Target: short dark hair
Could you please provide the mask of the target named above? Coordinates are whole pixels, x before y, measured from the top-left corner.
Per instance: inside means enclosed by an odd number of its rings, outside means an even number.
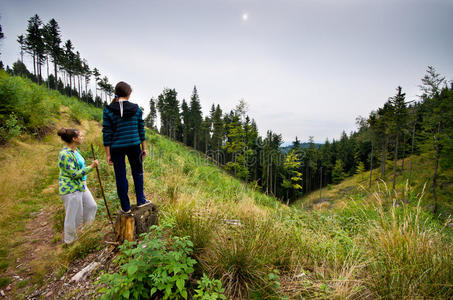
[[[64,142],[68,143],[68,144],[72,142],[73,138],[77,138],[79,136],[80,132],[78,129],[70,128],[60,128],[57,133],[61,138]]]

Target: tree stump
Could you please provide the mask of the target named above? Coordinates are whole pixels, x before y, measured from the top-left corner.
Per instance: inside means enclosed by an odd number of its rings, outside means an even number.
[[[117,217],[115,228],[115,240],[123,244],[124,240],[133,241],[137,239],[141,233],[148,232],[150,226],[158,224],[158,212],[157,207],[153,204],[152,204],[139,208],[135,206],[135,205],[131,207],[131,213],[124,213],[120,211]]]

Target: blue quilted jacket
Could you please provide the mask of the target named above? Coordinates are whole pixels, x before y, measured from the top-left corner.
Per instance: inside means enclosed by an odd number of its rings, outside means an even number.
[[[146,139],[145,135],[144,122],[141,109],[135,104],[128,101],[117,101],[104,108],[103,113],[103,142],[104,146],[109,146],[112,148],[116,148],[132,146],[139,144]]]

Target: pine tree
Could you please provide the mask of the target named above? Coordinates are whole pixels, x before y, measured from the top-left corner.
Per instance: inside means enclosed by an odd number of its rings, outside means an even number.
[[[36,14],[28,20],[27,34],[25,39],[25,43],[27,48],[27,52],[31,54],[33,58],[34,74],[38,79],[38,83],[42,82],[41,81],[41,66],[43,58],[44,52],[44,44],[42,36],[42,27],[41,29],[42,22],[38,15]]]
[[[378,137],[380,137],[381,150],[382,154],[381,165],[381,177],[384,178],[385,176],[387,158],[387,154],[389,142],[392,123],[394,114],[393,110],[393,106],[390,100],[388,100],[383,107],[378,109],[377,113],[378,117],[376,124],[376,133]]]
[[[199,149],[200,148],[198,144],[200,139],[200,133],[202,120],[202,115],[200,102],[196,86],[194,86],[193,92],[191,97],[190,106],[190,123],[189,121],[190,127],[190,133],[189,135],[192,139],[192,144],[195,149]]]
[[[26,45],[24,35],[19,35],[17,41],[18,42],[20,46],[20,51],[21,61],[23,64],[23,60],[24,52],[27,50]]]
[[[179,135],[178,131],[181,123],[180,118],[179,106],[179,102],[177,99],[177,93],[175,89],[164,89],[164,91],[158,96],[157,105],[161,118],[161,126],[160,133],[166,135],[175,141]]]
[[[244,102],[240,102],[236,107],[231,121],[228,125],[228,133],[227,137],[228,139],[226,143],[223,147],[228,153],[232,154],[232,161],[230,161],[225,165],[226,169],[232,171],[236,177],[249,181],[248,180],[249,171],[247,165],[246,157],[251,154],[252,151],[247,147],[244,128],[241,119],[243,118],[246,111],[245,109]]]
[[[206,156],[208,153],[208,147],[210,143],[211,127],[211,123],[212,123],[209,117],[207,116],[205,116],[205,118],[202,122],[200,129],[200,141],[203,146],[202,150],[203,149]]]
[[[376,131],[377,117],[375,112],[372,112],[367,120],[368,129],[367,133],[369,138],[371,142],[371,152],[369,157],[370,163],[369,187],[371,189],[372,181],[373,163],[374,159],[375,151],[377,137],[376,136]]]
[[[44,27],[43,31],[43,35],[45,47],[46,54],[51,56],[54,66],[55,86],[57,85],[58,77],[58,67],[60,57],[62,54],[62,50],[60,46],[61,42],[60,28],[56,20],[52,18]]]
[[[185,145],[188,145],[188,138],[190,130],[190,110],[185,99],[182,100],[181,109],[181,118],[183,123],[182,132],[182,140]]]
[[[69,40],[68,39],[65,43],[64,48],[65,46],[63,60],[63,65],[66,72],[69,76],[69,87],[70,89],[69,96],[72,96],[72,87],[73,89],[72,81],[72,77],[74,73],[74,68],[75,54],[73,51],[74,48],[71,41]]]
[[[453,160],[451,157],[451,152],[453,149],[453,143],[451,137],[453,134],[453,94],[452,90],[445,87],[439,93],[439,87],[443,82],[443,78],[431,67],[429,67],[426,76],[422,79],[423,85],[422,91],[426,92],[422,96],[424,105],[423,122],[423,132],[425,139],[425,148],[434,151],[434,157],[435,165],[432,180],[432,189],[434,201],[433,213],[437,215],[439,205],[437,195],[437,188],[439,173],[443,170],[439,170],[439,166],[450,167],[453,165]]]
[[[100,82],[100,75],[102,74],[100,74],[98,69],[96,68],[94,68],[92,73],[95,78],[95,95],[97,99],[98,96],[97,91],[99,80]]]
[[[295,191],[302,189],[301,182],[302,184],[302,173],[299,171],[301,164],[300,160],[297,153],[295,149],[292,149],[288,155],[286,156],[285,161],[283,165],[282,182],[281,186],[283,187],[286,192],[286,198],[289,203],[290,199],[294,200]]]
[[[224,134],[224,125],[222,117],[222,111],[219,105],[217,105],[214,113],[212,118],[213,126],[213,131],[211,140],[212,148],[212,149],[215,153],[215,158],[218,164],[223,164],[225,163],[223,158],[222,147],[223,140]],[[222,160],[219,159],[222,158]]]
[[[156,106],[156,102],[152,97],[149,102],[150,112],[143,122],[145,122],[145,126],[149,127],[147,128],[155,129],[155,123],[157,115]]]
[[[398,156],[398,152],[399,140],[401,133],[405,130],[407,119],[407,110],[405,102],[405,93],[402,93],[402,89],[399,85],[397,89],[397,93],[392,99],[391,97],[391,102],[393,106],[393,114],[394,118],[393,120],[395,139],[394,165],[393,176],[393,189],[395,189],[396,183],[396,171]]]
[[[332,172],[332,182],[335,184],[339,183],[344,179],[346,175],[344,172],[343,163],[341,160],[337,160],[335,164],[334,168]]]
[[[363,162],[361,161],[360,161],[356,169],[355,174],[363,174],[361,173],[365,172],[365,167]]]

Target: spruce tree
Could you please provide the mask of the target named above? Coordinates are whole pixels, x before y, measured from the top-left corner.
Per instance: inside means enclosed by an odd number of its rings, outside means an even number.
[[[302,184],[302,174],[299,170],[301,166],[300,158],[298,156],[297,152],[293,148],[288,154],[285,159],[285,161],[283,165],[282,182],[281,186],[285,189],[286,193],[286,197],[287,201],[294,200],[294,196],[296,191],[302,189],[301,182]]]
[[[161,118],[161,126],[160,133],[166,135],[175,141],[179,136],[179,130],[181,122],[180,117],[179,106],[179,102],[177,99],[177,93],[175,89],[164,89],[164,91],[158,96],[157,105]]]
[[[56,20],[52,18],[44,27],[43,34],[46,53],[52,57],[52,61],[54,66],[55,86],[57,85],[58,77],[58,67],[60,57],[62,54],[62,50],[60,46],[61,42],[60,28]]]
[[[332,172],[332,182],[335,184],[340,183],[346,176],[346,174],[344,172],[343,166],[343,162],[339,159],[338,159],[335,164],[334,168]]]
[[[27,48],[27,52],[31,54],[33,58],[34,74],[40,84],[41,80],[41,74],[40,70],[44,54],[44,44],[42,36],[42,27],[41,29],[42,22],[38,15],[36,14],[28,20],[27,34],[25,39],[25,43]]]
[[[185,99],[182,100],[181,109],[181,119],[183,123],[182,130],[182,140],[185,145],[189,145],[188,142],[188,138],[190,131],[190,110]]]
[[[196,86],[194,86],[193,92],[191,97],[190,106],[190,135],[189,135],[192,139],[192,144],[195,149],[199,149],[200,148],[198,144],[199,143],[201,132],[200,134],[202,119],[202,115],[200,102]]]
[[[405,102],[405,93],[402,93],[402,89],[399,85],[397,89],[397,93],[392,99],[391,97],[391,102],[393,106],[393,124],[394,128],[393,130],[395,137],[394,163],[393,176],[393,189],[395,189],[396,183],[396,170],[397,166],[398,154],[399,141],[401,133],[405,130],[407,119],[407,110]]]
[[[219,105],[217,105],[214,113],[213,116],[212,123],[213,121],[213,131],[211,140],[212,148],[212,149],[215,153],[215,158],[218,164],[224,164],[222,149],[222,145],[224,138],[224,123],[222,117],[222,111]],[[222,160],[219,159],[222,158]]]
[[[26,50],[27,50],[25,40],[24,35],[19,35],[17,41],[19,43],[20,49],[19,47],[20,51],[21,61],[23,64],[23,57]]]
[[[144,121],[146,126],[151,129],[155,129],[155,123],[157,115],[156,106],[156,102],[152,97],[149,102],[150,112]]]
[[[425,93],[422,96],[424,108],[423,117],[423,134],[425,138],[424,148],[428,151],[433,151],[434,161],[434,170],[432,178],[432,190],[434,201],[433,213],[438,214],[439,205],[437,195],[437,190],[439,175],[442,171],[442,165],[445,169],[453,165],[453,160],[451,157],[451,152],[453,149],[453,143],[451,137],[453,134],[453,91],[445,86],[441,91],[439,86],[443,83],[443,78],[430,66],[427,71],[428,74],[422,79],[423,85],[422,91]]]

